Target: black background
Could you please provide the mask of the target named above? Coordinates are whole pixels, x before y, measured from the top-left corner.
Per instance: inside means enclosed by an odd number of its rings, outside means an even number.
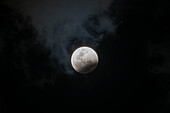
[[[128,112],[131,111],[146,113],[167,113],[170,108],[170,91],[169,89],[170,75],[169,71],[163,71],[159,72],[159,67],[163,67],[160,69],[170,70],[168,66],[164,67],[165,62],[170,62],[165,56],[169,54],[170,46],[170,37],[168,4],[166,0],[116,0],[110,9],[111,15],[117,18],[117,22],[119,25],[114,36],[114,39],[112,35],[102,40],[102,41],[96,49],[100,59],[97,69],[86,77],[85,76],[75,72],[75,76],[70,76],[60,72],[60,64],[55,67],[48,64],[50,52],[46,50],[42,43],[34,43],[36,39],[37,33],[36,29],[31,24],[31,19],[27,18],[25,19],[23,15],[15,11],[7,5],[1,4],[0,7],[0,38],[1,43],[0,60],[1,69],[0,74],[0,112],[4,113],[19,112],[25,113],[36,112],[58,112],[71,111],[69,107],[85,107],[78,112],[86,110],[90,113],[92,108],[96,112],[103,110],[103,112],[113,112],[117,110]],[[43,74],[43,79],[49,79],[49,74],[53,74],[54,83],[43,83],[43,88],[36,84],[39,80]],[[150,51],[150,48],[158,46],[158,50],[154,50]],[[165,50],[165,54],[161,53]],[[160,50],[159,48],[164,48]]]

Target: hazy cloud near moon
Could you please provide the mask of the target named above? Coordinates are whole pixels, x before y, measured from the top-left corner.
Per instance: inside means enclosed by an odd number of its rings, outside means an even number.
[[[24,15],[29,16],[33,19],[33,24],[38,31],[39,31],[40,37],[38,37],[38,40],[44,41],[45,39],[45,45],[51,52],[51,59],[53,59],[57,61],[62,68],[64,73],[65,72],[68,74],[72,74],[73,70],[70,63],[70,50],[69,52],[67,48],[69,48],[73,49],[75,45],[73,44],[75,43],[79,43],[83,44],[87,46],[96,47],[104,37],[108,34],[113,34],[116,28],[116,26],[113,21],[109,16],[108,14],[104,13],[109,7],[112,1],[113,0],[26,0],[26,1],[16,0],[15,3],[10,1],[11,5],[16,4],[15,6],[21,10],[24,14]],[[96,36],[88,32],[87,28],[85,28],[85,24],[89,24],[91,28],[96,30],[96,32],[101,34],[96,35]],[[98,23],[96,26],[93,20],[89,20],[89,17],[93,15],[97,15]],[[71,41],[75,42],[71,44],[70,45]],[[56,65],[54,61],[52,60],[55,66]],[[18,1],[19,4],[17,4],[17,1]],[[105,34],[102,33],[105,32]]]

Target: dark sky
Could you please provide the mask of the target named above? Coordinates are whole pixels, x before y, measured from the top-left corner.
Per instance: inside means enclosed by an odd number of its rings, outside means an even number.
[[[111,113],[117,111],[149,113],[169,113],[170,107],[170,37],[169,7],[166,0],[78,0],[4,0],[0,5],[0,63],[1,67],[0,74],[0,113],[23,112],[21,113],[40,112],[46,112],[50,113],[71,110],[70,107],[78,111],[78,107],[82,107],[79,112],[91,112],[95,113],[101,111]],[[84,45],[92,47],[97,53],[99,57],[99,63],[95,71],[86,75],[83,75],[74,71],[70,63],[70,58],[73,51],[77,48]]]

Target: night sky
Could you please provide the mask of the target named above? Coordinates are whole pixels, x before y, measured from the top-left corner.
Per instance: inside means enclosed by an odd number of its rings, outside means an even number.
[[[0,113],[32,113],[36,112],[55,113],[67,113],[75,110],[79,112],[89,112],[96,113],[100,112],[107,113],[113,113],[117,111],[141,113],[169,113],[170,107],[170,24],[168,0],[2,0],[0,3],[0,89]],[[81,74],[77,72],[72,68],[70,59],[74,50],[82,46],[88,46],[94,49],[97,53],[99,57],[99,62],[97,68],[92,72],[88,74]]]

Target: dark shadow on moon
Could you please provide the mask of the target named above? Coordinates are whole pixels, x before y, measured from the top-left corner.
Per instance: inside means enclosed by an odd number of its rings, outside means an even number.
[[[76,58],[77,62],[76,60],[75,65],[77,67],[77,71],[83,73],[88,73],[92,71],[96,68],[97,64],[98,63],[91,60],[87,60],[86,62],[85,58],[83,58],[86,53],[87,55],[88,51],[84,51],[83,53],[82,50],[79,54],[79,56],[78,54]]]
[[[97,63],[90,60],[88,61],[83,61],[85,60],[81,61],[81,63],[75,63],[76,68],[77,66],[77,71],[81,73],[85,73],[84,74],[91,72],[96,68],[97,64]]]
[[[80,53],[77,55],[76,59],[78,60],[82,60],[83,56],[88,53],[88,51],[84,49],[82,49]]]

